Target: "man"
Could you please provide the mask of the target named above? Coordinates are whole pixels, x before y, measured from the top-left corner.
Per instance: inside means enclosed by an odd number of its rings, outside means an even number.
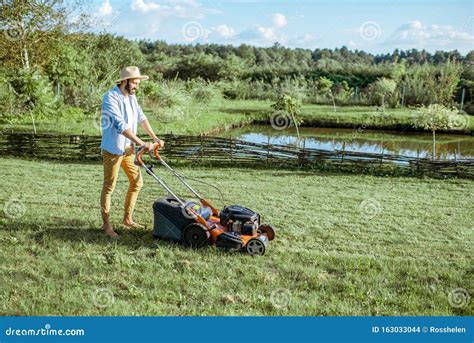
[[[163,148],[164,142],[157,138],[147,119],[137,101],[135,94],[138,89],[141,80],[147,80],[149,76],[141,75],[138,67],[130,66],[121,70],[119,79],[114,82],[118,85],[104,95],[102,105],[102,140],[101,144],[104,172],[104,179],[101,197],[101,211],[103,222],[102,229],[107,236],[114,237],[118,236],[110,222],[111,196],[115,187],[120,167],[125,171],[130,183],[125,200],[123,225],[128,228],[139,228],[143,226],[134,222],[132,218],[134,207],[143,182],[139,168],[134,163],[135,154],[134,147],[136,145],[149,150],[154,148],[154,144],[158,144]],[[146,143],[136,136],[138,123],[155,143]]]

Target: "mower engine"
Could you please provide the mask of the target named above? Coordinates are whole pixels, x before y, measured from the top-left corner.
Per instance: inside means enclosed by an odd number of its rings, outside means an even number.
[[[257,213],[247,208],[237,205],[232,205],[230,206],[226,206],[220,213],[220,222],[222,226],[226,226],[229,232],[233,232],[244,235],[255,235],[260,224],[260,215]]]
[[[231,250],[244,250],[251,255],[263,255],[268,245],[269,241],[274,239],[275,234],[274,229],[269,225],[260,225],[260,215],[250,209],[237,205],[225,206],[219,214],[220,225],[225,230],[217,236],[216,243],[216,247]]]

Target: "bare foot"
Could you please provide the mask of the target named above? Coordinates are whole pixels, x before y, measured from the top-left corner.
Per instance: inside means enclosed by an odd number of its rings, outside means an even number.
[[[118,235],[113,229],[112,225],[110,223],[107,223],[103,224],[102,228],[105,234],[106,235],[112,238],[114,238],[118,237]]]

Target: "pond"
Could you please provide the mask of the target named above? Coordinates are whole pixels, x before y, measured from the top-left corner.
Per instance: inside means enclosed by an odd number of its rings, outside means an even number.
[[[277,130],[267,125],[253,125],[237,129],[233,129],[219,134],[222,137],[239,139],[247,142],[268,144],[287,145],[298,145],[302,147],[332,151],[336,149],[350,151],[372,153],[381,153],[395,155],[401,155],[413,157],[431,157],[432,151],[432,133],[407,132],[403,133],[356,129],[326,128],[300,128],[300,136],[302,140],[298,141],[295,127],[282,130]],[[436,134],[436,154],[438,159],[474,159],[474,137],[468,135]]]

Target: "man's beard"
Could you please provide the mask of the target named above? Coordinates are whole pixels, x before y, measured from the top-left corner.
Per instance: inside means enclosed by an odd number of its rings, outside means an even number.
[[[131,90],[130,85],[128,81],[125,86],[126,91],[131,95],[135,95],[136,91],[136,88],[132,89]]]

